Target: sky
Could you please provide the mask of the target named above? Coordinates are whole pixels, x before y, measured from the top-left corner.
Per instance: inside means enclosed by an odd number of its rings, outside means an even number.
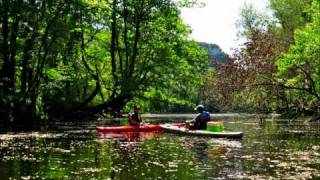
[[[190,38],[197,41],[217,44],[221,47],[223,51],[227,53],[231,53],[231,48],[236,48],[241,41],[237,36],[238,31],[235,24],[238,18],[239,19],[240,10],[244,3],[252,3],[255,8],[262,11],[266,8],[268,0],[199,0],[207,5],[203,7],[187,8],[182,8],[181,16],[185,23],[191,27],[192,31]]]

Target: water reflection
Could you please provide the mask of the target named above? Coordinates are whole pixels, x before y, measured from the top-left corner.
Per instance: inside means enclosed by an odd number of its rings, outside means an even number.
[[[320,154],[319,127],[311,127],[295,126],[291,124],[279,123],[275,121],[266,121],[265,126],[259,126],[258,120],[228,120],[224,121],[227,130],[245,131],[243,140],[218,139],[184,136],[165,133],[152,134],[146,133],[112,135],[108,138],[97,136],[95,130],[75,131],[63,131],[47,133],[39,133],[5,134],[0,136],[0,179],[84,179],[211,179],[217,178],[226,179],[301,179],[320,178]],[[309,130],[301,134],[294,134],[290,132],[305,129]]]
[[[142,141],[145,139],[151,139],[160,137],[162,133],[160,132],[125,132],[121,133],[97,133],[97,137],[99,138],[112,139],[122,141]]]

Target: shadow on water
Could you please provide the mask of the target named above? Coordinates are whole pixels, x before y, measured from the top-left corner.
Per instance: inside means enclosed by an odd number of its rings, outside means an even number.
[[[244,131],[244,137],[240,140],[220,139],[184,136],[166,133],[160,133],[151,135],[142,133],[123,135],[119,137],[98,137],[94,128],[97,124],[102,125],[111,124],[115,125],[123,123],[120,119],[98,121],[92,124],[69,124],[70,126],[63,124],[58,124],[56,130],[51,132],[38,132],[14,134],[14,133],[0,134],[0,179],[38,179],[42,178],[49,179],[213,179],[217,178],[225,179],[303,179],[320,178],[320,159],[319,126],[310,126],[288,123],[276,120],[267,119],[264,125],[259,124],[259,119],[238,116],[232,117],[221,116],[220,119],[224,121],[226,130],[233,131]],[[181,122],[190,116],[168,117],[157,117],[145,117],[146,122]]]

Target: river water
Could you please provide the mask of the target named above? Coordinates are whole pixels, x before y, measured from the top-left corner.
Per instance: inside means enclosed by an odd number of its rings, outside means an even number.
[[[96,125],[123,124],[123,120],[117,119],[86,123],[75,122],[63,123],[55,123],[50,125],[51,131],[32,132],[16,134],[12,133],[0,134],[0,179],[138,179],[180,179],[184,180],[193,179],[320,179],[320,130],[319,125],[306,125],[300,122],[289,122],[285,120],[268,117],[262,123],[254,116],[247,115],[221,114],[213,117],[224,122],[226,131],[243,131],[244,135],[241,140],[227,139],[218,139],[176,135],[167,133],[143,133],[132,135],[103,136],[97,135],[94,129]],[[144,120],[151,123],[180,122],[189,119],[192,115],[144,115]]]

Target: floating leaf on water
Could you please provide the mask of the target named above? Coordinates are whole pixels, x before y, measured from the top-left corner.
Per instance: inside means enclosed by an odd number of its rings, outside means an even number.
[[[95,173],[103,171],[103,169],[97,168],[83,168],[81,169],[82,173]]]
[[[320,146],[312,146],[312,149],[316,151],[320,150]]]
[[[272,160],[269,162],[276,164],[280,163],[280,161],[278,160]]]
[[[288,167],[289,164],[285,162],[281,162],[281,163],[276,166],[278,167]]]
[[[31,176],[22,176],[21,179],[23,180],[27,180],[31,179]]]
[[[178,163],[174,161],[168,163],[169,168],[177,168],[178,167]]]

